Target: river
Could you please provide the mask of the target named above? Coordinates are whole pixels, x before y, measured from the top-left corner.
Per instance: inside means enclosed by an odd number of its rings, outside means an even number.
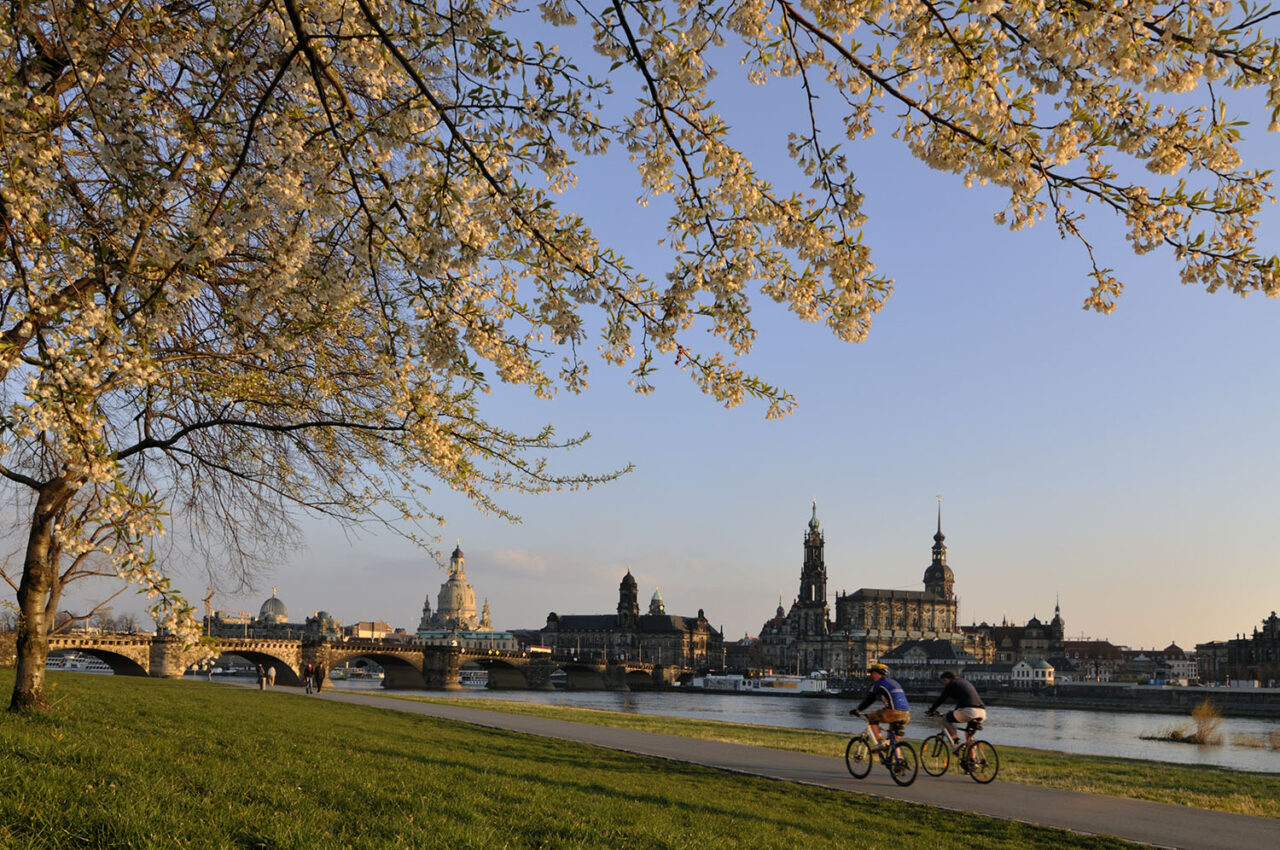
[[[1089,711],[1073,709],[1039,709],[997,706],[988,708],[988,720],[981,736],[996,744],[1084,754],[1121,757],[1190,764],[1213,765],[1253,771],[1280,773],[1280,752],[1266,746],[1269,734],[1280,734],[1280,721],[1223,717],[1220,729],[1224,738],[1222,745],[1204,746],[1141,739],[1145,735],[1155,735],[1175,727],[1191,727],[1190,718],[1167,714]],[[466,688],[446,694],[453,697],[508,700],[653,715],[848,733],[861,728],[863,722],[847,716],[855,701],[838,698],[741,695],[688,692],[542,691],[493,691],[481,688]],[[932,734],[936,721],[925,717],[922,705],[916,709],[907,733],[914,738]],[[380,690],[378,682],[348,681],[333,684],[344,689]],[[441,696],[439,691],[395,692]]]

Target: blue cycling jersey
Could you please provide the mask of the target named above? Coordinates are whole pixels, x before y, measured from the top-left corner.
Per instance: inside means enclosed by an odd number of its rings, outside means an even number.
[[[859,707],[859,710],[864,710],[877,700],[881,700],[889,707],[896,710],[909,711],[909,705],[903,688],[897,681],[884,676],[879,682],[875,683]]]

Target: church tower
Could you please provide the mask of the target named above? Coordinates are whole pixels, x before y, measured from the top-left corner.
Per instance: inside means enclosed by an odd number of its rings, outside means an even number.
[[[932,548],[932,562],[924,574],[924,584],[926,592],[931,593],[940,599],[949,600],[953,598],[954,576],[952,570],[946,565],[946,555],[945,538],[941,529],[941,504],[939,499],[937,532],[934,536],[934,544]]]
[[[827,599],[827,579],[824,557],[824,539],[816,513],[816,499],[804,542],[804,560],[801,576],[799,597],[797,601],[800,617],[800,634],[804,636],[824,635],[829,632]]]
[[[620,595],[618,606],[618,627],[625,629],[635,629],[638,624],[639,611],[638,598],[638,584],[628,569],[620,584],[619,591]]]
[[[1056,644],[1057,649],[1061,649],[1062,644],[1065,639],[1065,622],[1061,616],[1059,600],[1055,599],[1054,616],[1047,629],[1048,636],[1052,645]]]

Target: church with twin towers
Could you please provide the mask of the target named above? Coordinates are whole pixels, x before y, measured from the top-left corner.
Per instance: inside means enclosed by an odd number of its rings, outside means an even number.
[[[952,568],[947,565],[940,506],[931,562],[924,572],[922,590],[861,589],[836,595],[834,620],[828,602],[828,576],[824,552],[825,538],[818,518],[816,500],[803,541],[804,554],[798,594],[788,611],[779,603],[775,616],[762,626],[758,643],[761,660],[777,672],[803,674],[819,671],[858,672],[907,645],[927,646],[931,652],[946,655],[947,643],[957,658],[979,659],[989,654],[985,636],[960,628]]]

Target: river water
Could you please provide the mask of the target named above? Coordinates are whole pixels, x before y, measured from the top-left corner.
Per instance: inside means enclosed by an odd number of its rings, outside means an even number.
[[[1223,717],[1220,728],[1224,742],[1216,747],[1144,740],[1143,735],[1157,735],[1176,727],[1193,728],[1189,717],[1165,714],[1048,709],[997,706],[988,708],[988,719],[982,737],[996,744],[1093,755],[1112,756],[1280,773],[1280,751],[1269,749],[1268,734],[1280,734],[1280,721]],[[693,692],[537,691],[493,691],[481,688],[466,688],[446,694],[451,697],[494,699],[674,717],[849,733],[863,728],[863,721],[848,716],[853,700],[837,698],[714,694]],[[938,721],[925,717],[922,706],[915,710],[907,735],[920,738],[932,734]],[[378,682],[350,681],[333,683],[344,689],[381,689]],[[398,692],[442,696],[440,691]]]

